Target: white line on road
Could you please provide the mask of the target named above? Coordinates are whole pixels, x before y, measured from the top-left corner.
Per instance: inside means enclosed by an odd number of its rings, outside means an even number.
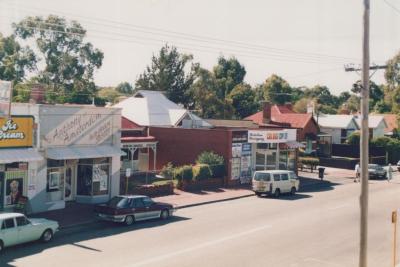
[[[239,233],[228,236],[207,242],[188,248],[180,250],[170,253],[162,255],[157,257],[153,257],[150,259],[135,263],[136,264],[130,265],[132,264],[126,266],[133,267],[142,266],[161,261],[165,259],[171,258],[178,255],[183,254],[211,246],[234,239],[238,238],[258,232],[273,227],[270,225],[265,225],[255,228]]]
[[[321,260],[314,258],[308,258],[304,259],[304,261],[308,261],[317,262],[323,264],[322,266],[336,266],[341,267],[344,265],[340,265],[327,261]],[[329,265],[326,265],[327,264]]]

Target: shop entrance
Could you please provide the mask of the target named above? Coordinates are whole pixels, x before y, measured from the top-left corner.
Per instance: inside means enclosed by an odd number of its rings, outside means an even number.
[[[76,165],[67,165],[65,169],[65,180],[64,193],[64,197],[65,201],[70,201],[75,199],[75,193],[76,173]]]
[[[277,169],[277,144],[273,144],[259,143],[261,144],[257,144],[256,155],[256,162],[255,169],[258,170],[272,170]]]

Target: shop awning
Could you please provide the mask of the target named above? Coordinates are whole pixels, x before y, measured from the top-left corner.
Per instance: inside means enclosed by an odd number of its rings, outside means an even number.
[[[47,158],[58,160],[69,159],[77,159],[98,158],[103,157],[122,156],[126,154],[118,148],[111,146],[92,146],[90,147],[71,147],[49,148],[47,150]]]
[[[19,149],[0,149],[0,164],[3,164],[17,162],[24,162],[39,161],[44,159],[41,154],[34,149],[32,148],[21,148]]]
[[[299,142],[295,141],[289,141],[285,143],[285,147],[286,145],[287,147],[293,149],[299,148],[303,148],[307,147],[303,144]]]

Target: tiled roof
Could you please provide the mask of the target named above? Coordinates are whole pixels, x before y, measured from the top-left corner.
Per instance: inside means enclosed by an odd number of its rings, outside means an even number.
[[[290,109],[286,106],[281,106],[273,105],[271,108],[271,119],[270,123],[273,124],[275,123],[280,124],[283,126],[287,125],[293,128],[304,128],[308,122],[312,119],[312,114],[301,113],[297,113]],[[263,111],[260,111],[244,119],[247,120],[251,120],[260,125],[264,124],[263,123]]]
[[[227,120],[207,119],[206,121],[215,127],[226,127],[231,128],[229,127],[240,128],[258,128],[258,124],[251,120]]]
[[[398,129],[399,128],[398,123],[397,115],[395,114],[381,114],[379,115],[383,116],[386,122],[387,126],[385,129],[385,133],[393,132],[394,129]]]

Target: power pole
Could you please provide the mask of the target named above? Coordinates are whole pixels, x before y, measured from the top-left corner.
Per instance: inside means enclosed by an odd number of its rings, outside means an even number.
[[[361,126],[360,149],[361,184],[360,207],[360,240],[359,263],[359,267],[367,267],[367,259],[368,215],[368,181],[369,177],[368,173],[369,153],[368,140],[369,142],[369,128],[368,124],[369,106],[369,56],[369,28],[370,6],[370,0],[364,0],[363,29],[363,48],[362,71],[362,88],[361,93],[362,97],[361,102]]]

